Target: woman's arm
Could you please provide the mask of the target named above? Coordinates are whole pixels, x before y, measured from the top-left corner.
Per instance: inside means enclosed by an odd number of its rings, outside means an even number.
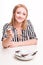
[[[8,39],[4,39],[2,42],[2,44],[4,48],[13,47],[24,46],[35,45],[37,45],[37,40],[36,39],[32,39],[28,40],[21,42],[23,41],[18,42],[14,42],[9,40],[9,37]]]
[[[31,39],[29,40],[28,40],[21,42],[21,45],[26,45],[24,46],[29,45],[36,45],[37,44],[37,40],[35,39]]]
[[[23,46],[35,45],[37,45],[37,40],[35,39],[31,39],[26,41],[21,42],[23,41],[17,42],[11,42],[11,45],[8,47],[12,47]]]

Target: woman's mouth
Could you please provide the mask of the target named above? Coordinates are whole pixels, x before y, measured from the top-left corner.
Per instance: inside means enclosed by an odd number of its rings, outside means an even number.
[[[23,18],[19,17],[18,18],[19,20],[23,20]]]

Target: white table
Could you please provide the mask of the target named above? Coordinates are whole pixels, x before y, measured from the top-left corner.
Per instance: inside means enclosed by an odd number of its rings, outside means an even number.
[[[33,65],[35,65],[33,64],[38,65],[37,62],[37,55],[39,54],[36,54],[35,58],[33,60],[29,61],[21,61],[14,58],[14,54],[16,49],[17,49],[17,47],[15,48],[11,48],[3,49],[2,44],[0,47],[0,65],[16,65],[14,64],[19,65],[30,65],[28,64]]]

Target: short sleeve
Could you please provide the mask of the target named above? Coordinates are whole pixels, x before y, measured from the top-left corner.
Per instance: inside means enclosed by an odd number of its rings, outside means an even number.
[[[32,24],[31,24],[30,20],[26,21],[28,22],[27,31],[29,33],[27,33],[29,37],[29,39],[37,39],[37,37]]]
[[[2,37],[1,41],[3,41],[4,38],[7,38],[6,29],[7,31],[8,24],[8,23],[4,25],[3,28]]]

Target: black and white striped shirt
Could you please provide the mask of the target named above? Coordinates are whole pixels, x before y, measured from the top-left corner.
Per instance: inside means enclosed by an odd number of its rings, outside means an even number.
[[[6,31],[9,26],[10,28],[11,27],[11,30],[12,30],[14,34],[14,38],[12,38],[12,41],[16,42],[29,40],[30,39],[37,39],[36,35],[34,31],[34,29],[30,21],[31,20],[27,20],[28,23],[27,28],[26,30],[21,30],[22,34],[21,36],[20,34],[21,38],[20,40],[18,37],[18,36],[16,28],[12,27],[11,26],[12,25],[9,25],[8,23],[3,26],[3,30],[2,41],[4,38],[8,38],[7,37]]]

